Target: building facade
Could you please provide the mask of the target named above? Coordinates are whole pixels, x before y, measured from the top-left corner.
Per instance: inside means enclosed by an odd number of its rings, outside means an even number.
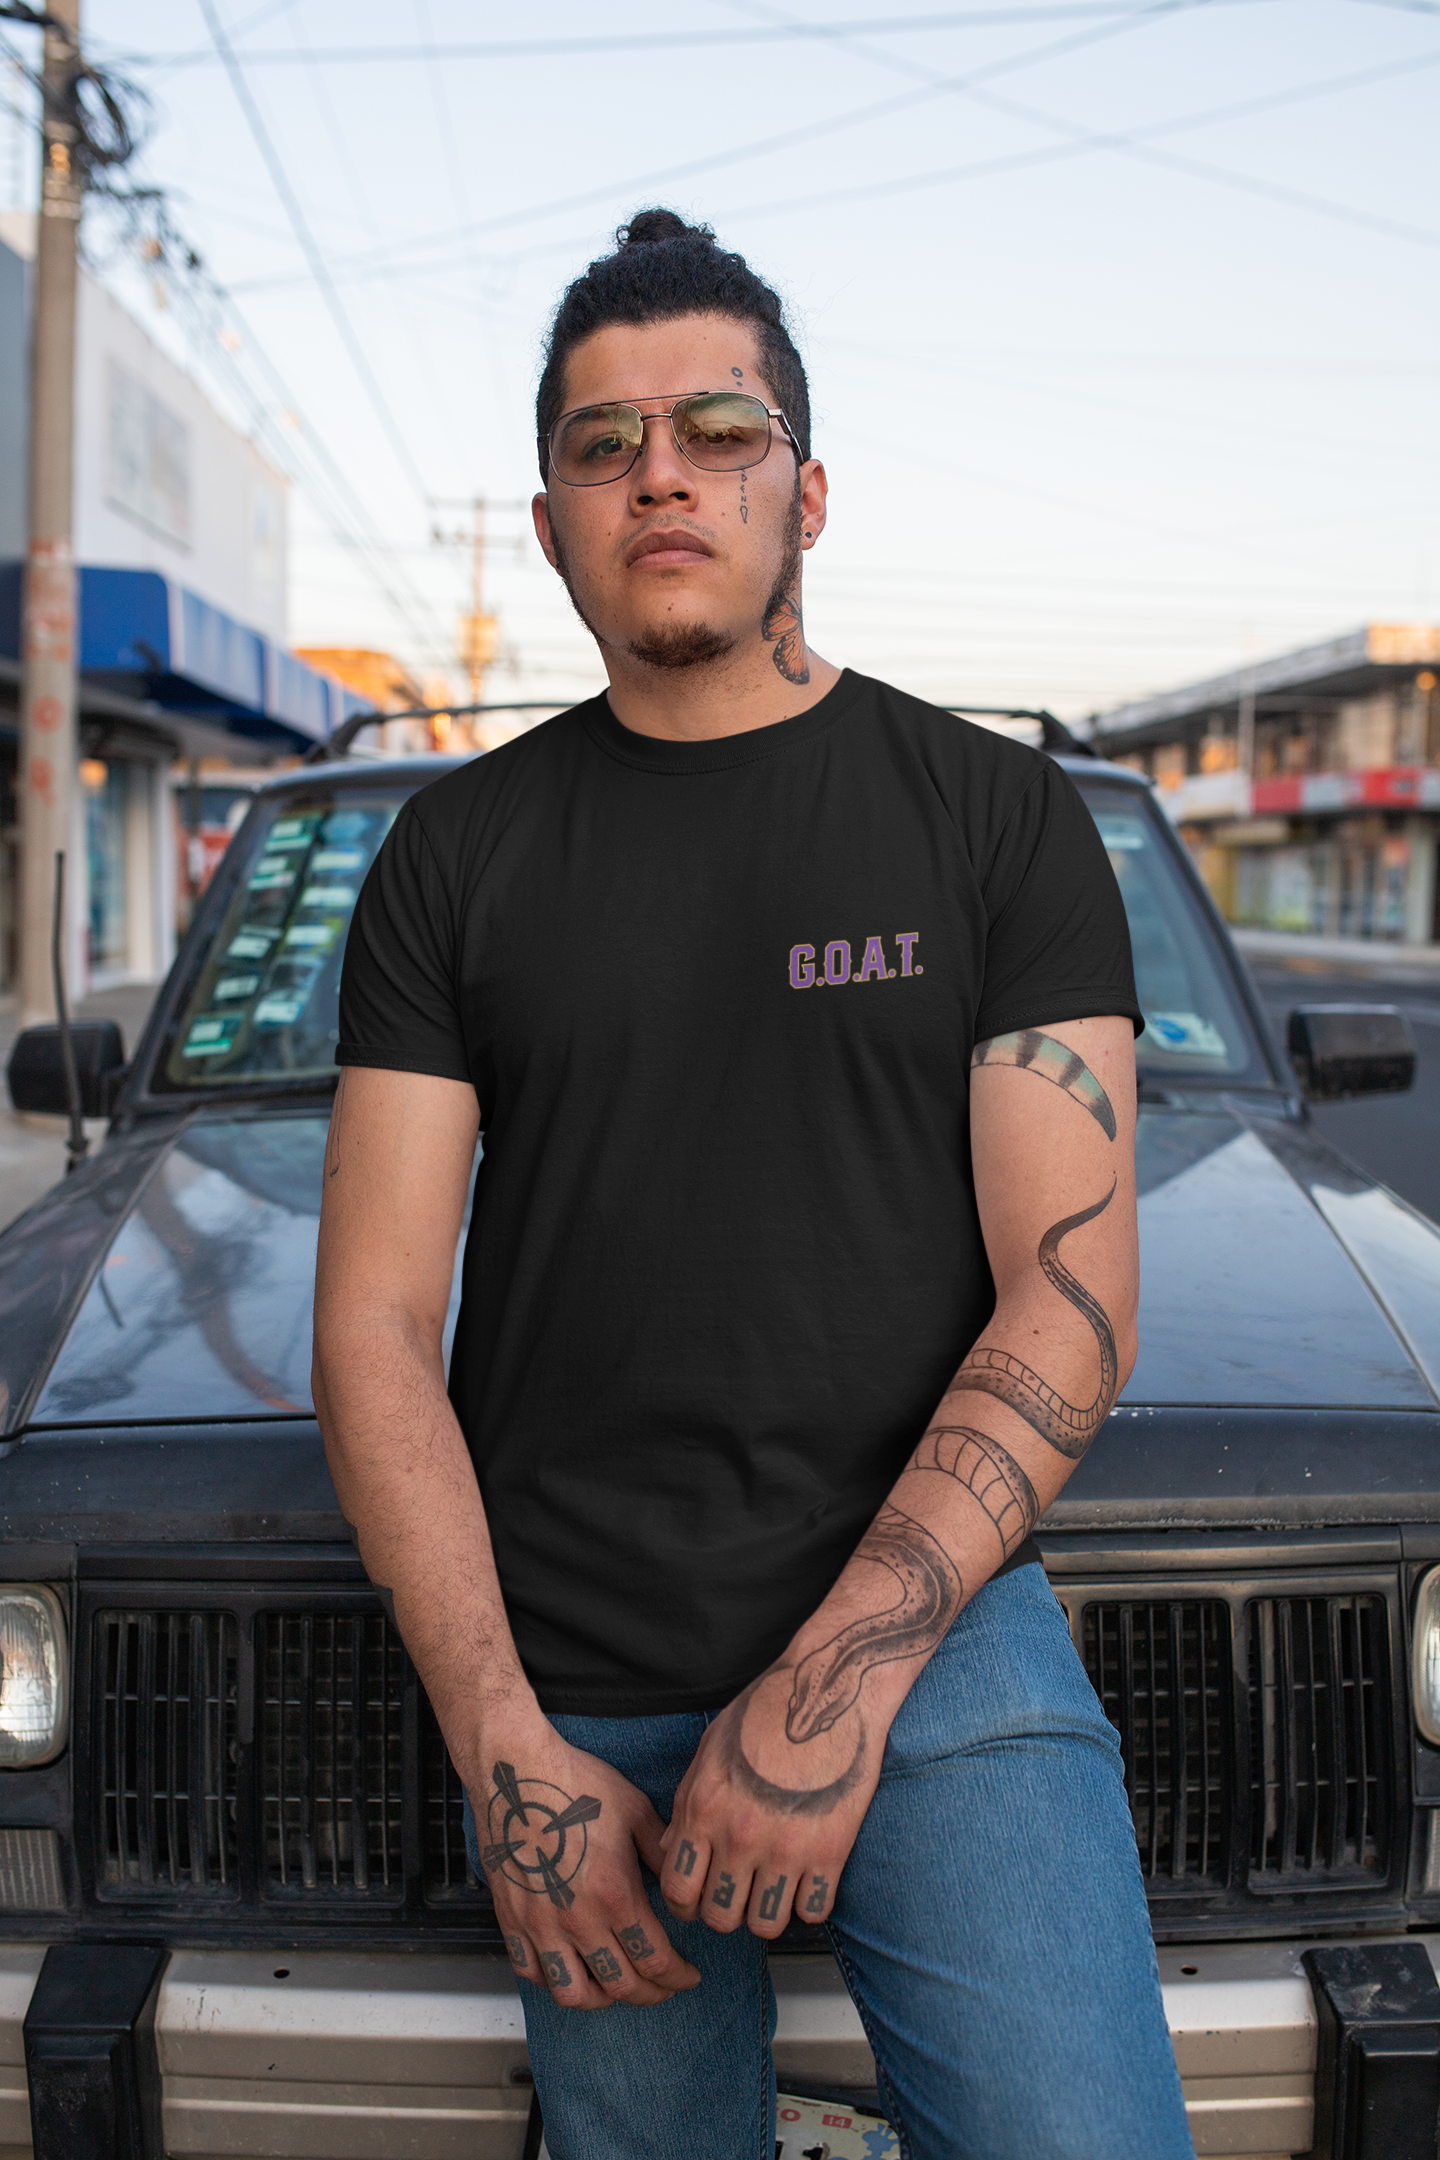
[[[1097,750],[1149,775],[1228,921],[1279,931],[1423,944],[1440,940],[1440,626],[1374,624],[1339,638],[1095,716],[1089,733]]]
[[[286,648],[286,482],[112,296],[82,268],[77,295],[74,534],[79,600],[79,786],[67,877],[75,905],[67,963],[74,993],[121,981],[158,979],[174,954],[178,892],[187,890],[189,856],[172,771],[216,764],[254,767],[293,757],[326,734],[358,702],[334,677],[310,668]],[[14,979],[17,839],[15,789],[27,468],[29,303],[33,218],[0,214],[0,990]]]

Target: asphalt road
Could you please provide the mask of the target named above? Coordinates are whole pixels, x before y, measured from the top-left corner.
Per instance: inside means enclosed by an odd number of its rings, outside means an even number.
[[[1414,1088],[1408,1094],[1312,1108],[1315,1124],[1333,1146],[1435,1220],[1440,1222],[1440,969],[1418,970],[1383,965],[1345,968],[1333,962],[1293,961],[1251,956],[1251,970],[1283,1047],[1286,1014],[1298,1003],[1369,1002],[1395,1004],[1405,1012],[1413,1027],[1419,1054]]]

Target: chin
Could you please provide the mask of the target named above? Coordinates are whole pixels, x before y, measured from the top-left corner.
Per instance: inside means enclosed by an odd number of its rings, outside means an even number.
[[[640,630],[625,643],[630,656],[644,665],[663,670],[677,670],[712,665],[733,651],[737,641],[732,633],[703,622],[679,623],[667,621]]]

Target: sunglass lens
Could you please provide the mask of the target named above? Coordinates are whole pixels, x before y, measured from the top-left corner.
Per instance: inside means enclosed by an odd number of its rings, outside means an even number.
[[[717,392],[682,400],[674,410],[674,427],[683,452],[694,464],[711,469],[736,469],[760,462],[768,450],[770,425],[767,410],[759,400],[742,394]]]
[[[573,485],[600,484],[626,473],[641,447],[643,432],[639,411],[630,405],[604,405],[581,409],[564,417],[554,432],[550,451],[560,477]]]

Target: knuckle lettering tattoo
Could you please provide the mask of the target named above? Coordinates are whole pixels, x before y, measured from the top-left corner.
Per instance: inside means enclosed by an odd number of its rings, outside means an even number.
[[[759,1906],[759,1917],[763,1920],[773,1920],[779,1916],[780,1904],[788,1878],[783,1874],[778,1880],[762,1893]]]
[[[563,1953],[553,1952],[540,1952],[540,1960],[548,1983],[552,1989],[569,1987],[572,1983],[570,1972]]]
[[[722,1909],[729,1909],[732,1905],[737,1885],[734,1876],[728,1872],[722,1872],[717,1885],[711,1894],[711,1902]]]
[[[482,1850],[482,1863],[488,1874],[502,1874],[507,1881],[530,1894],[546,1896],[562,1913],[575,1902],[569,1885],[586,1857],[587,1824],[597,1819],[603,1810],[599,1799],[584,1794],[574,1799],[546,1781],[518,1777],[512,1764],[497,1760],[492,1771],[495,1789],[486,1817],[491,1840]]]
[[[595,1978],[603,1983],[615,1981],[622,1976],[622,1966],[608,1947],[602,1945],[592,1952],[585,1960]]]
[[[617,1936],[632,1961],[639,1961],[654,1955],[655,1950],[642,1923],[636,1923],[617,1929]]]
[[[676,1872],[688,1878],[692,1875],[698,1858],[697,1848],[687,1839],[682,1840],[673,1864]]]
[[[813,1915],[823,1911],[829,1888],[828,1881],[822,1876],[817,1875],[812,1878],[813,1887],[806,1901],[805,1910]]]
[[[517,1970],[525,1970],[528,1962],[524,1942],[518,1934],[506,1933],[504,1938],[510,1960]]]

